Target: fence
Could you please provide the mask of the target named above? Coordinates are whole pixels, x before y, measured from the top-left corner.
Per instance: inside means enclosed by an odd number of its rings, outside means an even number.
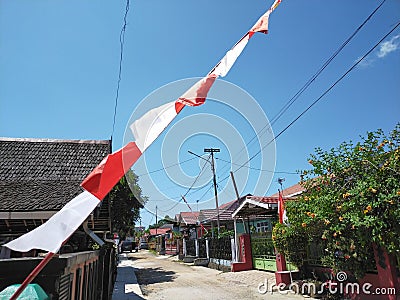
[[[195,240],[187,239],[186,242],[186,256],[196,256],[196,249],[195,242],[196,244]]]
[[[99,250],[75,253],[63,254],[52,258],[52,259],[35,279],[33,283],[38,283],[53,300],[66,300],[81,299],[94,300],[101,299],[106,300],[111,299],[116,273],[116,255],[115,248],[110,247]],[[4,259],[0,260],[0,291],[10,285],[22,282],[34,267],[38,265],[42,258],[36,257],[20,258]]]
[[[186,239],[183,244],[182,254],[181,260],[185,257],[196,257],[204,259],[206,258],[210,260],[208,266],[220,270],[229,271],[232,261],[235,261],[235,248],[234,239],[230,237],[223,237],[219,238],[199,239],[196,240],[192,239]]]
[[[220,238],[213,238],[209,240],[209,257],[211,258],[215,258],[222,259],[230,261],[232,260],[232,252],[231,237],[222,237]]]
[[[207,258],[209,257],[208,255],[207,248],[207,243],[206,239],[199,239],[198,242],[198,246],[199,250],[198,250],[200,259],[201,258]]]

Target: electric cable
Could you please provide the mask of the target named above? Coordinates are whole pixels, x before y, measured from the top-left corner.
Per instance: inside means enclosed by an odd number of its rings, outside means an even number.
[[[143,176],[158,172],[162,171],[169,168],[183,164],[192,160],[196,158],[194,157],[191,158],[171,165],[169,165],[169,166],[154,170],[150,171],[149,172],[138,175],[139,176]]]
[[[257,132],[235,156],[236,157],[241,153],[253,142],[256,137],[260,137],[264,133],[266,128],[275,124],[281,117],[298,99],[309,87],[319,76],[325,69],[343,49],[354,37],[365,25],[380,8],[386,0],[383,0],[367,18],[363,22],[342,44],[323,64],[318,70],[300,89],[300,90],[295,93],[272,119],[269,125],[268,122],[264,127]]]
[[[190,191],[193,187],[195,183],[196,183],[198,179],[203,173],[205,169],[205,168],[207,161],[208,163],[211,156],[210,154],[207,160],[204,164],[201,170],[197,176],[192,184],[183,196],[187,196]],[[164,213],[167,212],[171,211],[173,209],[178,205],[180,204],[182,200],[182,196],[180,196],[180,200],[175,203],[172,207],[166,210],[162,210]]]
[[[292,175],[296,175],[299,174],[295,172],[279,171],[275,171],[263,169],[251,167],[249,166],[245,166],[249,169],[255,170],[263,172],[267,172],[277,174],[285,174]],[[241,166],[241,164],[234,163],[230,161],[225,160],[220,158],[215,158],[218,160],[219,160],[223,161],[232,165]]]
[[[113,120],[111,136],[111,141],[114,135],[115,127],[117,110],[119,94],[121,78],[122,71],[123,51],[124,49],[125,35],[127,24],[127,17],[129,10],[130,4],[130,0],[127,0],[126,3],[125,12],[123,20],[123,25],[120,32],[120,38],[119,36],[120,45],[120,49],[119,68],[117,86],[115,100],[114,109]]]
[[[280,136],[297,121],[305,114],[316,104],[327,94],[341,81],[352,71],[353,71],[358,64],[362,61],[392,33],[400,25],[400,21],[398,24],[387,33],[368,51],[359,59],[341,76],[326,90],[315,100],[301,113],[293,120],[282,130],[265,145],[255,154],[251,157],[243,164],[237,169],[232,172],[236,172],[242,168],[246,164],[256,157],[263,149],[269,145]],[[222,181],[228,178],[228,176],[220,180]]]

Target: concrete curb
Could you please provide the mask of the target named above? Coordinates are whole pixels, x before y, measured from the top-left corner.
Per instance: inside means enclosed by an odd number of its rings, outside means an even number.
[[[135,274],[135,269],[132,265],[131,261],[127,258],[126,254],[120,254],[120,261],[117,267],[117,276],[116,281],[114,287],[112,298],[114,300],[137,300],[144,299],[142,292],[138,283],[137,278]]]

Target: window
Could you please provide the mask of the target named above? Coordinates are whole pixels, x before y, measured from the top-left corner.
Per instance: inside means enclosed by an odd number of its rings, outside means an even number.
[[[258,222],[256,225],[256,232],[265,232],[270,231],[269,221],[268,223],[268,221],[264,221],[262,222]]]

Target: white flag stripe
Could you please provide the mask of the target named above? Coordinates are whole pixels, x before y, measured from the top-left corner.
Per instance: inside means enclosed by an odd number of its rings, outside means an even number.
[[[247,34],[244,38],[235,45],[232,49],[228,51],[224,57],[221,60],[212,73],[213,74],[223,77],[226,76],[229,71],[237,59],[238,57],[246,46],[249,40],[249,34]]]
[[[267,11],[264,15],[262,15],[251,30],[253,32],[259,31],[264,32],[268,32],[268,28],[269,16],[270,15],[272,11],[271,9]]]
[[[151,110],[146,113],[141,117],[130,125],[130,128],[135,139],[136,144],[140,151],[143,153],[163,131],[172,121],[177,115],[175,108],[175,101],[173,101]]]
[[[40,226],[18,238],[4,245],[14,251],[26,252],[35,249],[40,249],[55,253],[57,252],[62,244],[86,219],[89,215],[100,202],[97,198],[87,191],[84,191],[73,199],[58,212],[54,215],[46,222]]]
[[[205,76],[198,81],[194,84],[183,94],[179,97],[177,101],[183,103],[188,106],[197,106],[203,104],[205,100],[207,94],[209,90],[214,82],[215,76]]]

